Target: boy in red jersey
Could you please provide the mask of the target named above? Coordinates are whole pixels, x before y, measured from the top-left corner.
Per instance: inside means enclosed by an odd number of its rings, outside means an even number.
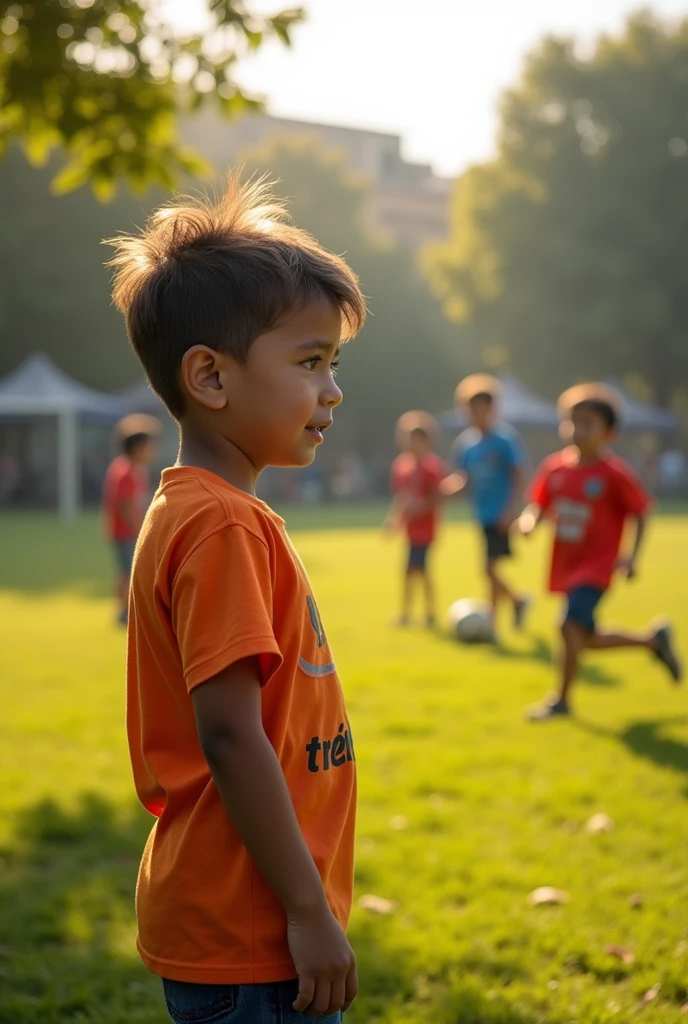
[[[427,564],[428,552],[435,538],[438,519],[438,507],[441,500],[440,483],[446,475],[444,463],[432,449],[438,430],[437,422],[429,414],[418,412],[407,412],[397,422],[397,441],[402,451],[391,467],[390,482],[394,498],[384,526],[389,530],[404,526],[409,543],[409,550],[404,579],[401,614],[398,620],[398,625],[407,625],[410,620],[414,586],[414,581],[422,581],[425,596],[426,624],[431,627],[435,622],[434,588]]]
[[[643,634],[601,631],[596,625],[595,610],[610,584],[615,570],[622,571],[629,580],[636,576],[638,558],[644,537],[650,498],[627,463],[606,450],[618,427],[619,414],[613,393],[600,384],[585,384],[569,389],[559,399],[561,437],[571,445],[547,458],[540,467],[530,488],[530,504],[519,519],[520,533],[528,536],[545,516],[553,521],[555,531],[549,589],[566,594],[567,604],[562,630],[564,646],[558,694],[530,711],[529,718],[536,720],[570,714],[569,695],[582,651],[629,647],[645,647],[661,661],[677,684],[681,678],[681,667],[673,645],[670,625],[651,627]],[[626,518],[635,519],[635,539],[629,556],[618,558]]]
[[[114,551],[117,565],[116,592],[118,603],[118,621],[123,625],[127,625],[129,587],[136,541],[151,497],[149,469],[156,456],[156,443],[161,431],[160,422],[154,417],[142,414],[133,414],[121,420],[116,427],[116,434],[121,447],[121,453],[115,457],[109,466],[104,479],[102,497],[106,532]]]

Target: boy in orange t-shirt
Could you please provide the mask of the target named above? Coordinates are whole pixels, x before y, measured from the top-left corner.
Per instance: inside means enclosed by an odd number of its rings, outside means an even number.
[[[255,495],[256,478],[265,466],[310,465],[342,395],[334,379],[341,340],[358,333],[366,310],[355,276],[344,262],[287,222],[264,183],[241,185],[234,177],[219,205],[172,206],[155,214],[141,236],[116,238],[114,299],[126,317],[129,336],[152,385],[180,425],[178,464],[165,471],[139,536],[132,575],[127,660],[127,728],[135,782],[140,801],[157,819],[144,852],[137,888],[138,949],[148,969],[162,977],[169,1014],[176,1021],[287,1022],[309,1016],[337,1022],[357,994],[356,959],[344,933],[352,899],[356,779],[354,747],[336,667],[305,570],[286,533],[283,520]]]

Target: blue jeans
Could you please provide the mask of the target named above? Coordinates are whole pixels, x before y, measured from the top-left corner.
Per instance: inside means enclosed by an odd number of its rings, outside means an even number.
[[[171,981],[163,978],[163,988],[168,1011],[174,1024],[308,1024],[312,1021],[330,1024],[341,1024],[342,1013],[308,1019],[292,1008],[298,992],[298,982],[294,980],[283,982],[260,984],[232,985],[199,984]]]

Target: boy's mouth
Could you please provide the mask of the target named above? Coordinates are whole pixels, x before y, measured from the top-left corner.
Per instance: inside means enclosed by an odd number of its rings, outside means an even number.
[[[305,429],[317,443],[321,443],[323,440],[323,432],[332,424],[332,420],[331,420],[316,424],[307,425]]]

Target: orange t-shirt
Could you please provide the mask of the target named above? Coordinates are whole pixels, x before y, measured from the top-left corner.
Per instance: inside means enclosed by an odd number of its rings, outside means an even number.
[[[283,521],[263,502],[202,469],[184,467],[165,470],[139,537],[132,576],[127,668],[127,728],[136,789],[141,802],[157,819],[144,851],[137,887],[138,949],[151,972],[178,981],[223,984],[266,983],[296,977],[287,942],[285,913],[239,838],[219,796],[197,736],[190,691],[239,659],[258,655],[262,669],[262,724],[281,764],[303,834],[320,873],[331,909],[344,927],[351,908],[356,781],[354,750],[341,686],[305,570],[286,533]]]

